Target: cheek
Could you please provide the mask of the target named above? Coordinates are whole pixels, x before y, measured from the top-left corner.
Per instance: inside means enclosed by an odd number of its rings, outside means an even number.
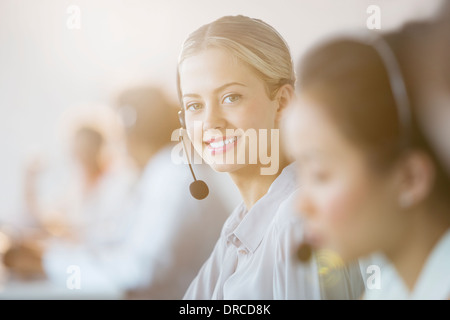
[[[335,249],[346,259],[352,259],[366,254],[371,252],[377,248],[377,243],[384,240],[379,235],[385,235],[389,226],[386,222],[385,216],[389,212],[389,208],[386,204],[387,199],[383,195],[383,187],[371,184],[367,181],[355,181],[353,184],[342,185],[334,190],[330,190],[328,194],[324,195],[317,208],[320,213],[317,222],[328,246]]]
[[[321,219],[324,226],[329,234],[333,234],[337,236],[347,237],[348,236],[357,229],[359,229],[358,225],[366,211],[365,208],[369,203],[370,189],[367,184],[360,182],[356,182],[352,183],[337,185],[324,195],[323,199],[318,201],[319,210],[321,213]]]
[[[270,129],[274,128],[275,116],[275,108],[272,101],[268,100],[268,98],[262,98],[258,99],[253,99],[245,102],[245,107],[239,109],[238,114],[235,118],[234,126],[244,129],[252,128],[257,129]]]
[[[320,210],[324,219],[328,220],[328,224],[335,225],[344,224],[345,226],[347,220],[351,219],[353,215],[355,210],[359,205],[356,193],[354,192],[358,190],[346,189],[338,189],[330,193],[327,198],[320,202]]]
[[[189,149],[193,146],[196,152],[203,158],[203,132],[201,128],[201,124],[197,123],[196,124],[195,126],[187,126],[187,138],[189,139],[184,139],[184,143],[185,147],[189,150],[187,151],[190,152]]]

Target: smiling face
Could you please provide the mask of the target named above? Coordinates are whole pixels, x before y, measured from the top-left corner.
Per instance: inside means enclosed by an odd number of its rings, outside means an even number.
[[[195,149],[214,170],[222,172],[232,172],[249,165],[249,152],[254,149],[254,143],[270,151],[270,141],[258,141],[259,139],[248,133],[255,133],[258,137],[258,129],[273,129],[277,128],[279,104],[277,99],[270,99],[265,84],[255,71],[224,49],[214,48],[209,48],[186,58],[179,66],[180,86],[187,130]],[[246,159],[245,164],[237,159]]]
[[[315,246],[333,249],[345,260],[351,260],[388,247],[399,238],[405,225],[404,215],[399,214],[393,174],[386,172],[381,173],[372,168],[364,153],[345,138],[320,108],[316,107],[309,100],[301,100],[292,106],[286,119],[288,131],[286,142],[292,155],[296,160],[298,178],[301,188],[297,202],[298,211],[307,219],[307,232],[309,239]]]

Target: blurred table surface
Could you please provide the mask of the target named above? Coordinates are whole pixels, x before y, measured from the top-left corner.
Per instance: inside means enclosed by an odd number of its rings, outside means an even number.
[[[124,298],[121,292],[119,292],[112,290],[86,290],[82,288],[78,289],[70,289],[62,285],[57,285],[46,279],[33,279],[27,280],[10,277],[8,279],[4,279],[0,284],[0,300],[118,300]]]
[[[110,288],[104,288],[95,290],[82,288],[76,289],[69,289],[65,283],[56,283],[43,276],[38,278],[26,278],[20,277],[8,271],[2,262],[2,257],[4,253],[9,246],[11,242],[0,222],[0,300],[66,300],[70,299],[97,300],[124,299],[124,293]],[[8,226],[7,230],[15,234],[23,233],[28,234],[33,234],[34,229],[14,228]]]

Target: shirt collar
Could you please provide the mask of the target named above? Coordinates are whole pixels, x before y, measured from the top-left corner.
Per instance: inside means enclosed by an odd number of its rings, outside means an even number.
[[[438,299],[444,299],[449,298],[449,293],[448,289],[450,277],[442,277],[447,275],[450,268],[449,250],[450,248],[450,230],[447,230],[436,245],[432,251],[424,266],[413,291],[414,299],[424,299],[429,298],[431,293]]]
[[[265,195],[255,203],[248,212],[243,202],[236,209],[234,217],[226,229],[227,239],[237,246],[241,243],[250,251],[253,253],[257,248],[261,242],[281,203],[284,200],[296,189],[297,185],[295,179],[294,164],[292,163],[285,167],[280,174],[274,181]],[[239,239],[237,242],[235,238]]]

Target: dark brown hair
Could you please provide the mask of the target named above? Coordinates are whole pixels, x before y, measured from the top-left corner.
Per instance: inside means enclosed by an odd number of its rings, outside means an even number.
[[[401,132],[401,128],[393,95],[386,70],[380,57],[370,45],[357,40],[343,38],[326,43],[310,51],[304,58],[298,71],[300,91],[315,101],[317,105],[326,111],[346,137],[359,146],[371,151],[375,154],[394,154],[397,150],[397,142]]]
[[[171,142],[171,133],[179,127],[177,113],[177,109],[175,104],[160,87],[149,85],[143,85],[141,86],[129,87],[120,92],[116,99],[116,107],[119,109],[124,107],[131,108],[135,113],[136,119],[131,131],[137,136],[145,141],[149,144],[158,147],[163,146]]]
[[[374,169],[384,170],[394,164],[409,150],[421,150],[427,153],[435,164],[436,173],[435,190],[434,194],[438,194],[448,198],[449,180],[430,145],[425,138],[414,116],[415,101],[407,80],[403,75],[404,67],[401,62],[396,59],[402,81],[405,85],[411,122],[406,125],[399,116],[399,109],[398,100],[389,76],[391,71],[374,46],[364,41],[350,37],[332,40],[314,48],[302,59],[297,75],[299,90],[318,107],[322,109],[347,139],[353,143],[366,154]],[[402,33],[386,35],[383,41],[388,46],[395,57],[397,48],[401,47]],[[403,143],[402,138],[406,135],[408,144]]]

